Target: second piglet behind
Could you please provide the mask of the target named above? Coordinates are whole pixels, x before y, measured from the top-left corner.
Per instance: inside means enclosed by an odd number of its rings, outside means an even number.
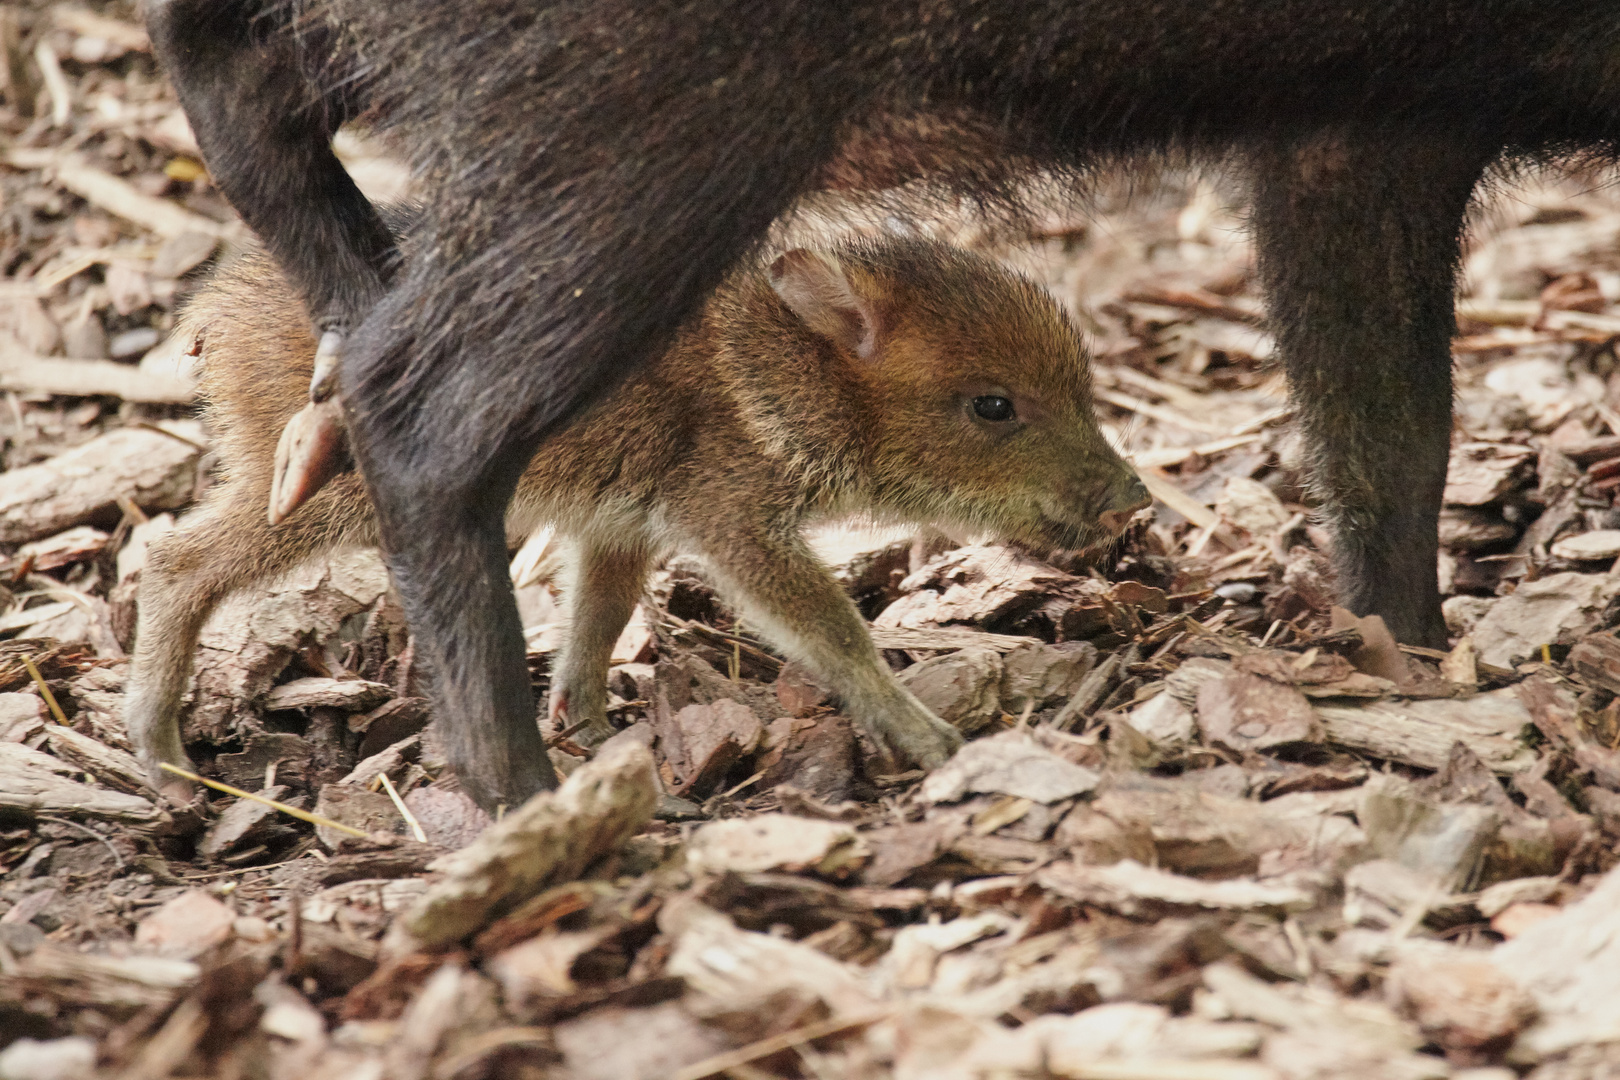
[[[807,546],[802,531],[814,519],[857,512],[1073,550],[1110,540],[1148,499],[1141,483],[1102,435],[1094,418],[1087,357],[1072,326],[1041,288],[981,257],[929,241],[889,239],[787,251],[767,267],[737,271],[659,359],[542,447],[523,476],[506,520],[513,538],[549,522],[573,544],[566,593],[571,628],[554,670],[551,715],[591,743],[609,734],[605,692],[611,651],[657,559],[676,549],[702,558],[722,596],[784,653],[811,670],[879,742],[926,768],[947,760],[962,738],[902,687],[879,656],[854,605]],[[223,476],[179,529],[153,544],[141,584],[137,650],[126,714],[131,736],[148,765],[186,763],[177,719],[201,625],[224,596],[334,548],[377,543],[377,529],[359,477],[342,475],[286,521],[272,527],[264,516],[277,438],[286,420],[304,404],[315,346],[298,300],[267,257],[251,253],[220,274],[191,304],[186,323],[202,342],[203,381]],[[490,807],[518,768],[553,776],[539,737],[528,739],[538,760],[516,763],[482,751],[451,715],[439,718],[451,762],[470,795]]]

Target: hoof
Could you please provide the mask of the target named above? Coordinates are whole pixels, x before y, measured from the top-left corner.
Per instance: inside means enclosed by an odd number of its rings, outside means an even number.
[[[324,401],[307,405],[287,422],[277,446],[268,509],[268,519],[273,526],[284,520],[347,465],[345,435],[339,398],[330,397]]]

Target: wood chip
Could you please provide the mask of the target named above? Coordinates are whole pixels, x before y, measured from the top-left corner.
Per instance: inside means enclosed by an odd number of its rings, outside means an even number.
[[[1354,707],[1320,704],[1313,706],[1321,719],[1327,741],[1366,752],[1378,758],[1434,770],[1444,766],[1454,744],[1461,741],[1497,774],[1509,774],[1530,768],[1536,755],[1520,741],[1521,734],[1532,718],[1511,687],[1467,698],[1414,701],[1377,701]]]
[[[1276,682],[1258,675],[1240,673],[1202,684],[1198,691],[1197,716],[1199,727],[1207,741],[1241,752],[1259,750],[1293,743],[1322,741],[1322,727],[1305,696],[1294,686]]]
[[[1069,862],[1056,863],[1037,872],[1035,881],[1057,895],[1135,918],[1159,918],[1173,913],[1188,914],[1201,911],[1220,910],[1281,912],[1307,910],[1315,901],[1310,893],[1293,885],[1240,879],[1204,881],[1144,866],[1129,859],[1109,866],[1086,866]]]
[[[193,380],[144,372],[127,364],[101,360],[77,360],[40,356],[15,347],[8,347],[0,339],[0,389],[30,394],[49,394],[67,396],[111,396],[134,402],[188,404],[196,398],[196,385]]]
[[[1010,731],[971,742],[925,780],[921,790],[922,799],[933,803],[957,801],[972,793],[991,793],[1029,799],[1041,803],[1052,803],[1091,791],[1101,779],[1098,773],[1060,757],[1040,745],[1024,731]]]
[[[779,814],[767,814],[752,818],[713,822],[698,827],[688,846],[687,865],[692,872],[760,872],[765,871],[810,872],[833,877],[845,876],[865,863],[871,852],[852,826],[843,823]]]
[[[46,461],[0,474],[0,542],[21,542],[49,535],[101,515],[117,515],[119,498],[128,499],[145,509],[175,509],[189,502],[195,487],[201,429],[194,422],[174,425],[181,438],[159,431],[137,428],[120,428]]]
[[[16,743],[0,742],[0,807],[28,814],[49,814],[96,817],[145,826],[158,826],[168,817],[147,799],[78,782],[67,777],[80,771],[56,758]]]
[[[18,169],[47,169],[61,186],[100,208],[164,237],[175,237],[190,232],[225,238],[241,238],[241,226],[223,224],[185,209],[173,201],[144,194],[127,181],[97,168],[82,163],[70,155],[61,155],[53,151],[17,148],[7,152],[5,160]]]
[[[556,792],[537,795],[483,832],[477,841],[433,864],[443,875],[395,926],[414,939],[395,943],[437,947],[462,939],[546,886],[573,879],[599,856],[616,849],[650,818],[659,793],[650,752],[639,743],[626,740],[576,770]]]
[[[305,677],[277,686],[265,698],[265,708],[272,711],[326,707],[336,708],[348,712],[364,712],[376,707],[393,696],[392,687],[359,679],[339,679],[319,677]]]

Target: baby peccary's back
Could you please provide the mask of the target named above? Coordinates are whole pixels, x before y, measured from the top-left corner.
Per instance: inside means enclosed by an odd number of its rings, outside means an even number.
[[[961,737],[901,687],[874,649],[857,610],[801,538],[810,519],[856,511],[995,534],[1049,547],[1080,548],[1108,541],[1147,499],[1139,481],[1103,439],[1093,416],[1087,361],[1075,331],[1042,289],[984,259],[931,241],[885,240],[788,251],[769,265],[735,272],[661,358],[544,446],[520,481],[507,521],[514,536],[549,522],[573,543],[565,588],[571,628],[554,669],[550,717],[590,743],[608,735],[605,691],[611,652],[655,560],[673,549],[702,557],[722,594],[784,653],[808,666],[883,745],[927,767],[945,761]],[[263,509],[280,428],[304,403],[315,344],[296,298],[264,256],[251,254],[217,276],[188,309],[187,326],[201,340],[204,381],[224,475],[199,508],[152,552],[144,584],[129,726],[147,763],[185,761],[176,719],[200,625],[219,600],[235,588],[276,575],[334,546],[375,543],[376,528],[359,479],[344,474],[279,525],[269,525]]]

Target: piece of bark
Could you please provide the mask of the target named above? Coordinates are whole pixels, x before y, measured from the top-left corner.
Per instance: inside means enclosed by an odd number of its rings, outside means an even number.
[[[681,709],[675,716],[675,721],[680,727],[689,770],[700,771],[721,746],[728,743],[735,745],[733,760],[754,752],[763,736],[764,730],[757,715],[748,706],[733,700],[722,700],[707,704],[694,704]]]
[[[168,901],[142,919],[136,930],[134,941],[136,948],[163,956],[193,959],[230,938],[237,914],[219,901],[200,889],[192,889]]]
[[[63,725],[52,725],[47,729],[47,738],[55,755],[95,776],[99,781],[115,790],[134,795],[148,796],[152,794],[144,767],[130,754],[112,747]]]
[[[296,789],[306,787],[314,770],[314,747],[304,737],[287,732],[254,731],[247,737],[245,748],[240,753],[219,754],[214,761],[221,779],[252,791],[263,784],[272,765],[276,776]]]
[[[767,750],[758,757],[756,768],[764,773],[760,783],[763,788],[780,788],[787,785],[814,799],[838,804],[852,796],[858,772],[856,736],[850,718],[837,714],[825,713],[817,717],[802,719],[780,718],[770,724]]]
[[[1474,957],[1461,955],[1431,955],[1412,952],[1394,963],[1384,990],[1397,1009],[1417,1021],[1417,1027],[1460,1065],[1477,1064],[1488,1054],[1500,1053],[1536,1016],[1536,1002],[1486,957]]]
[[[221,603],[199,633],[195,702],[187,732],[220,743],[236,735],[238,721],[250,716],[257,727],[258,700],[269,691],[294,656],[312,644],[323,645],[340,633],[346,619],[372,607],[390,586],[387,571],[376,549],[350,549],[309,561],[267,587],[243,590]]]
[[[381,773],[392,775],[405,765],[418,759],[421,752],[421,735],[417,734],[402,740],[358,762],[354,769],[337,782],[341,785],[368,785]]]
[[[456,1044],[495,1027],[501,1019],[495,983],[487,977],[453,962],[441,967],[430,976],[400,1018],[396,1035],[387,1046],[384,1069],[378,1074],[394,1080],[428,1080],[435,1057],[452,1056]]]
[[[360,679],[340,679],[316,677],[305,677],[277,686],[266,696],[264,704],[268,711],[302,709],[320,706],[337,708],[347,712],[364,712],[374,708],[393,695],[392,687]]]
[[[1412,680],[1411,671],[1393,636],[1380,616],[1372,615],[1359,618],[1343,608],[1335,606],[1330,611],[1332,629],[1337,630],[1356,629],[1362,636],[1362,646],[1350,654],[1349,659],[1356,669],[1366,674],[1389,680],[1398,686],[1407,686]]]
[[[1034,877],[1038,884],[1061,897],[1099,907],[1131,918],[1150,919],[1212,911],[1257,911],[1278,912],[1301,911],[1310,908],[1315,900],[1309,892],[1289,884],[1241,879],[1205,881],[1157,870],[1126,859],[1108,866],[1087,866],[1065,861],[1039,869]]]
[[[5,1000],[22,1001],[36,998],[61,1004],[117,1009],[166,1008],[172,1004],[178,994],[196,982],[200,975],[198,964],[187,960],[149,956],[112,957],[47,943],[40,945],[9,970],[0,974],[0,993]]]
[[[328,783],[320,788],[314,813],[367,834],[387,834],[404,835],[409,829],[393,802],[385,793],[369,791],[362,787]],[[315,830],[317,839],[330,851],[335,851],[352,834],[317,823]]]
[[[1521,583],[1513,593],[1498,600],[1471,631],[1483,662],[1507,668],[1524,659],[1538,656],[1543,645],[1571,644],[1596,629],[1609,602],[1620,588],[1620,581],[1607,575],[1564,572]]]
[[[710,822],[699,827],[688,844],[687,865],[694,872],[813,872],[826,877],[842,877],[864,865],[871,851],[850,824],[778,814],[767,814],[752,818]]]
[[[1565,537],[1553,543],[1549,550],[1554,557],[1571,561],[1609,561],[1620,555],[1620,530],[1594,530],[1587,532]]]
[[[968,825],[964,815],[955,815],[929,820],[881,827],[863,832],[862,837],[873,850],[873,857],[862,876],[867,884],[885,888],[897,884],[918,869],[935,861],[967,831]]]
[[[930,651],[952,651],[970,648],[988,648],[1004,654],[1025,646],[1042,644],[1038,638],[1015,635],[991,633],[960,627],[890,627],[872,626],[869,631],[875,646],[881,650]]]
[[[1001,656],[992,649],[973,648],[933,658],[900,672],[899,681],[936,715],[969,735],[988,724],[1001,714],[1000,690],[1003,671]]]
[[[142,428],[119,428],[41,463],[0,474],[0,542],[22,542],[46,536],[95,518],[117,516],[119,498],[127,498],[145,510],[178,508],[190,502],[195,489],[197,463],[203,436],[200,426],[191,422],[174,422],[170,426],[185,439]]]
[[[1196,721],[1191,710],[1167,690],[1132,708],[1124,717],[1124,722],[1147,739],[1159,750],[1171,750],[1184,746],[1191,738],[1196,728]]]
[[[109,539],[108,533],[90,526],[78,526],[50,537],[21,546],[14,555],[0,563],[7,566],[17,567],[26,562],[36,571],[51,570],[92,558],[105,548]]]
[[[0,345],[0,389],[29,394],[50,394],[75,397],[112,396],[135,402],[169,404],[189,404],[196,396],[196,381],[178,376],[143,372],[128,364],[99,359],[74,359],[39,355]]]
[[[1487,846],[1493,841],[1502,825],[1502,815],[1492,807],[1462,803],[1442,803],[1411,782],[1392,774],[1377,774],[1364,785],[1358,817],[1367,834],[1370,851],[1432,877],[1448,890],[1457,891],[1470,887],[1479,873]]]
[[[364,714],[350,714],[347,724],[349,731],[363,733],[357,753],[362,758],[370,757],[397,743],[421,732],[431,720],[430,704],[425,698],[403,697],[393,699]]]
[[[676,1077],[683,1068],[709,1059],[734,1045],[721,1029],[698,1021],[681,1001],[668,1001],[640,1009],[613,1005],[603,1006],[554,1026],[556,1045],[564,1059],[568,1076],[577,1080],[625,1080],[630,1077]],[[626,1032],[634,1032],[633,1038],[624,1038]]]
[[[1009,731],[970,743],[925,780],[920,793],[924,801],[933,803],[957,801],[973,793],[1009,795],[1048,804],[1083,794],[1095,788],[1100,779],[1099,773],[1064,759],[1038,744],[1023,731]]]
[[[1314,867],[1343,865],[1358,854],[1366,842],[1364,833],[1337,806],[1301,805],[1298,799],[1283,798],[1261,801],[1198,789],[1193,783],[1196,773],[1177,778],[1117,777],[1089,803],[1089,811],[1127,825],[1134,835],[1138,821],[1146,830],[1152,858],[1138,859],[1187,876],[1218,879],[1257,874],[1263,860],[1283,852],[1293,853],[1303,864]],[[1068,836],[1066,820],[1057,836]]]
[[[674,941],[665,973],[685,978],[689,991],[687,1001],[704,1016],[735,1011],[747,1016],[775,993],[821,1002],[836,1015],[860,1014],[871,1010],[876,1003],[858,970],[803,944],[737,928],[728,917],[691,898],[677,896],[666,902],[658,917],[658,927]]]
[[[1455,506],[1483,506],[1494,502],[1524,484],[1530,463],[1537,453],[1528,447],[1510,443],[1466,442],[1452,448],[1446,479],[1444,503]]]
[[[25,693],[0,693],[0,741],[19,743],[26,741],[43,730],[46,719],[46,707],[42,699],[35,694]]]
[[[1569,651],[1568,662],[1573,673],[1589,686],[1620,694],[1620,641],[1611,634],[1593,634],[1582,639]]]
[[[428,842],[452,850],[463,848],[472,842],[492,823],[492,819],[463,792],[428,786],[415,788],[405,796],[404,801],[407,807],[417,819],[427,837]]]
[[[1476,689],[1478,685],[1478,654],[1471,636],[1464,634],[1458,640],[1456,644],[1439,665],[1440,676],[1445,680],[1471,690]]]
[[[1153,830],[1146,815],[1135,812],[1133,808],[1118,808],[1082,803],[1065,815],[1051,841],[1060,848],[1067,850],[1076,862],[1086,865],[1111,865],[1127,859],[1146,865],[1156,860]]]
[[[31,814],[37,813],[95,817],[155,828],[167,822],[168,816],[147,799],[78,782],[67,777],[80,771],[66,762],[16,743],[0,742],[0,808]]]
[[[240,237],[242,230],[239,225],[226,225],[185,209],[174,201],[144,194],[128,181],[82,162],[77,155],[31,148],[19,148],[8,151],[7,160],[20,169],[48,169],[56,183],[98,207],[167,238],[191,232],[220,237]]]
[[[1024,646],[1008,652],[1003,656],[1003,676],[1000,691],[1001,708],[1016,715],[1026,708],[1041,709],[1072,697],[1085,677],[1097,663],[1097,649],[1089,642],[1066,642],[1055,645],[1041,644]]]
[[[1519,734],[1532,718],[1512,687],[1467,698],[1411,701],[1386,700],[1352,707],[1317,703],[1315,710],[1322,721],[1327,741],[1371,754],[1376,757],[1432,770],[1440,769],[1449,758],[1453,744],[1463,742],[1496,774],[1509,774],[1531,768],[1536,754],[1520,742]]]
[[[1253,674],[1237,674],[1208,682],[1198,689],[1197,721],[1206,741],[1240,752],[1261,750],[1287,744],[1322,741],[1322,728],[1305,696],[1295,687]]]
[[[247,847],[251,838],[264,832],[267,825],[274,826],[278,812],[275,808],[256,800],[238,799],[224,809],[208,829],[197,847],[198,853],[209,858],[217,858],[240,847]],[[284,800],[289,790],[286,786],[278,784],[257,793],[268,799]]]
[[[1410,867],[1392,859],[1376,858],[1359,863],[1345,872],[1342,917],[1349,926],[1387,932],[1413,918],[1440,926],[1451,926],[1472,921],[1477,915],[1466,894],[1452,893],[1440,878],[1426,869]]]
[[[1517,1040],[1514,1056],[1533,1061],[1584,1044],[1612,1040],[1620,1020],[1620,871],[1610,870],[1584,898],[1530,926],[1489,954],[1490,961],[1533,995],[1542,1018]]]
[[[431,948],[445,946],[472,933],[548,885],[574,879],[597,858],[615,850],[650,818],[660,792],[650,752],[641,744],[627,741],[608,749],[575,771],[556,792],[538,794],[483,832],[471,845],[433,864],[443,875],[395,926],[409,936],[407,940],[390,931],[395,944]]]
[[[1085,583],[1013,549],[991,545],[962,547],[938,557],[900,583],[903,596],[880,613],[873,625],[883,628],[923,628],[963,622],[990,631],[1013,624],[1071,586],[1080,586]]]
[[[1247,477],[1234,476],[1228,478],[1222,493],[1216,504],[1216,513],[1224,521],[1258,538],[1269,537],[1284,525],[1292,516],[1268,486]]]

